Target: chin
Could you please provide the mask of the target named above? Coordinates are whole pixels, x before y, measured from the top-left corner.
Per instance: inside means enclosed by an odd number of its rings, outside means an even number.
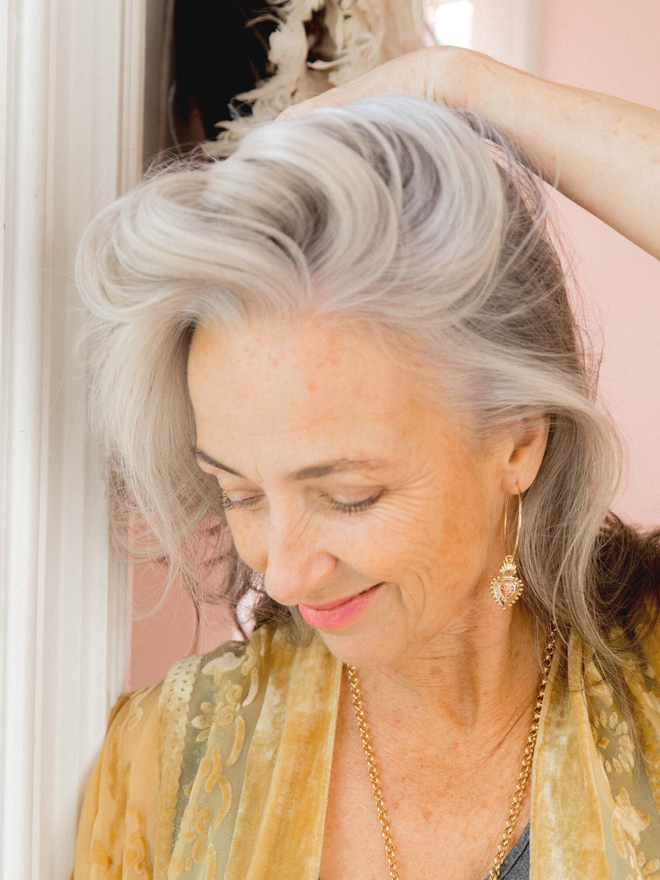
[[[343,663],[366,669],[394,665],[402,652],[397,649],[396,638],[392,638],[393,634],[384,627],[378,632],[361,632],[357,627],[352,632],[329,631],[319,630],[319,634],[329,651]]]

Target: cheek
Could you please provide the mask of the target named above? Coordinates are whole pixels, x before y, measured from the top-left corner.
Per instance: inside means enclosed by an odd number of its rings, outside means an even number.
[[[359,514],[349,515],[334,514],[318,519],[309,530],[301,530],[294,541],[290,538],[289,552],[306,556],[326,554],[335,558],[340,567],[360,574],[369,579],[376,577],[386,580],[399,576],[403,566],[420,554],[418,543],[413,541],[417,528],[410,528],[410,518],[390,509],[385,513],[363,515]],[[258,512],[227,512],[226,517],[237,552],[246,564],[255,571],[265,572],[268,561],[268,515]]]
[[[383,567],[391,568],[394,580],[396,570],[403,580],[408,573],[408,585],[411,590],[425,590],[429,588],[464,589],[480,577],[489,553],[490,524],[485,495],[481,487],[463,479],[450,482],[439,490],[428,493],[399,507],[388,516],[383,531],[377,534],[373,546],[378,551]]]
[[[266,548],[262,535],[261,528],[256,517],[245,515],[234,515],[228,514],[226,517],[236,550],[238,554],[246,565],[255,571],[260,572],[265,571],[267,557]]]
[[[488,542],[485,496],[473,487],[467,495],[463,479],[459,491],[450,484],[432,492],[415,493],[389,501],[383,501],[378,510],[364,515],[331,515],[317,523],[307,545],[305,539],[294,542],[299,551],[330,554],[340,565],[371,579],[399,582],[412,590],[446,586],[450,588],[473,580],[483,568]],[[261,512],[236,512],[225,514],[237,552],[251,569],[264,573],[268,559],[268,516]]]
[[[382,580],[411,585],[412,582],[426,581],[430,572],[437,572],[444,550],[443,532],[444,521],[438,510],[425,502],[411,498],[387,501],[376,511],[359,520],[355,517],[348,523],[341,521],[327,527],[323,548],[350,569],[363,575],[369,580]]]
[[[461,594],[471,590],[482,577],[489,558],[491,526],[487,498],[482,487],[466,481],[462,484],[460,494],[451,494],[452,504],[437,513],[434,523],[434,536],[428,540],[434,540],[439,568],[436,577],[437,581],[448,589]]]

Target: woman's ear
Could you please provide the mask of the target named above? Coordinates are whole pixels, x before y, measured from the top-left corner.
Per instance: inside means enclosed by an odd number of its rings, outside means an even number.
[[[538,473],[546,451],[550,426],[550,417],[545,411],[526,415],[510,428],[508,443],[503,446],[504,455],[502,481],[502,490],[511,494],[517,494],[518,487],[522,493],[532,484]]]

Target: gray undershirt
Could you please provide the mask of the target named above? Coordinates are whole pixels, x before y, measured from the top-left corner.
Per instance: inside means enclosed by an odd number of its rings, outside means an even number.
[[[500,880],[529,880],[530,876],[530,851],[529,847],[530,827],[529,821],[520,836],[512,848],[507,854],[503,863],[500,869]],[[488,880],[488,876],[483,879]]]

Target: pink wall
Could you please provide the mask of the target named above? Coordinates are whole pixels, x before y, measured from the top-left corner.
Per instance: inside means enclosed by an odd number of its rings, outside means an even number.
[[[604,355],[601,370],[601,399],[621,428],[629,449],[629,479],[614,508],[618,514],[645,525],[660,523],[660,263],[587,212],[557,194],[558,215],[575,256],[577,279],[588,307],[587,322],[597,340],[602,337]],[[660,4],[655,0],[635,0],[624,4],[618,0],[556,0],[541,3],[541,38],[539,76],[602,92],[660,109]]]
[[[127,620],[128,632],[128,665],[126,689],[133,690],[162,679],[174,660],[195,653],[207,652],[226,639],[239,638],[228,615],[221,607],[207,604],[203,606],[204,615],[200,626],[198,642],[195,646],[195,616],[193,603],[182,589],[172,589],[162,607],[158,612],[143,619],[134,619],[148,612],[156,606],[163,593],[164,573],[161,567],[153,567],[147,564],[129,566],[127,607],[132,609]]]
[[[573,252],[578,283],[587,304],[586,323],[597,340],[602,337],[605,347],[601,373],[601,399],[622,429],[630,451],[629,479],[614,508],[623,517],[648,525],[660,523],[660,295],[660,264],[589,214],[557,194],[557,217]],[[541,35],[539,75],[660,108],[660,2],[656,0],[547,0],[541,3]],[[192,652],[193,623],[192,604],[180,593],[172,595],[158,615],[138,622],[129,621],[128,690],[162,679],[173,660]],[[140,613],[156,603],[162,583],[162,573],[144,566],[134,566],[129,577],[129,597]],[[210,607],[198,650],[207,650],[233,635],[232,627],[219,609]]]

